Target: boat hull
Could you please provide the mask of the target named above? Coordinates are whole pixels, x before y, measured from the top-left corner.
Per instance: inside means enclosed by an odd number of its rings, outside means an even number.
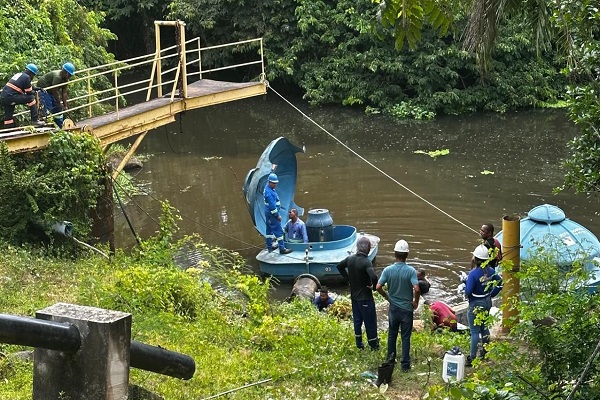
[[[294,252],[282,256],[277,249],[271,252],[263,250],[255,257],[259,262],[261,274],[272,276],[280,280],[292,280],[302,274],[310,274],[315,276],[319,279],[341,277],[336,267],[338,263],[350,255],[356,253],[356,242],[362,237],[367,237],[371,242],[371,250],[368,257],[372,261],[376,256],[378,251],[379,237],[361,232],[357,233],[353,226],[343,225],[336,225],[334,229],[334,236],[332,241],[300,243],[285,242],[285,246]]]

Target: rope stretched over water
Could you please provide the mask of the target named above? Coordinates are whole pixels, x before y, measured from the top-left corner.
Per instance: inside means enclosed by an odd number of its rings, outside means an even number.
[[[274,89],[267,80],[267,87],[270,89],[293,108],[324,132],[344,147],[353,154],[373,168],[404,189],[424,202],[469,230],[478,234],[479,232],[435,205],[400,182],[379,168],[359,154],[332,134],[289,101]]]

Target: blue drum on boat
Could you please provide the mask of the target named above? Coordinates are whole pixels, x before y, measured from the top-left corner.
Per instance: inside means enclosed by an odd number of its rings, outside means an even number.
[[[333,221],[327,209],[314,209],[308,211],[308,216],[306,222],[307,233],[309,242],[321,242],[332,241],[334,237]]]

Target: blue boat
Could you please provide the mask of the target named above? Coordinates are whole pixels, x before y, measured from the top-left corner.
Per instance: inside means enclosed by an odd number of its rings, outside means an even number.
[[[368,256],[370,260],[374,259],[378,251],[379,237],[359,231],[352,225],[334,225],[328,209],[316,209],[308,210],[306,223],[309,243],[290,242],[285,239],[285,247],[291,249],[292,253],[283,255],[276,251],[269,252],[265,247],[256,257],[259,262],[260,271],[265,275],[273,276],[281,280],[292,280],[300,275],[308,273],[320,279],[326,278],[341,277],[335,265],[348,256],[355,253],[357,241],[362,237],[367,237],[371,243],[371,250]],[[246,176],[243,190],[249,212],[255,227],[263,237],[266,233],[263,192],[269,173],[274,172],[278,175],[279,181],[276,189],[281,202],[282,228],[287,222],[287,214],[290,209],[296,208],[300,217],[304,214],[304,209],[294,203],[297,178],[297,165],[296,154],[305,150],[291,143],[287,138],[279,137],[271,142],[260,157],[256,167],[250,170]]]
[[[556,206],[548,204],[544,204],[535,207],[528,212],[528,216],[520,220],[520,241],[521,245],[520,256],[521,261],[530,259],[539,247],[546,247],[556,251],[556,263],[561,266],[567,267],[577,260],[583,259],[591,277],[587,283],[588,288],[593,291],[597,289],[600,284],[600,243],[597,237],[585,227],[567,217],[563,210]],[[502,243],[503,232],[501,230],[495,237]]]

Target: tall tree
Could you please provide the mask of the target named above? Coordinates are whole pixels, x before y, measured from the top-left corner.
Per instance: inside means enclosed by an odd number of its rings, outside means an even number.
[[[168,12],[170,1],[152,0],[78,0],[83,4],[91,8],[104,12],[108,20],[108,27],[122,39],[123,46],[122,50],[129,55],[135,55],[148,54],[154,51],[155,40],[154,37],[154,20],[164,20]],[[143,43],[143,47],[139,45]]]
[[[565,163],[565,183],[560,189],[573,188],[580,193],[600,193],[600,96],[600,10],[597,0],[527,0],[523,1],[509,0],[473,0],[464,42],[465,48],[476,54],[484,78],[489,72],[490,62],[499,27],[510,16],[525,15],[531,29],[538,51],[548,48],[552,43],[562,50],[564,72],[571,82],[568,96],[569,116],[581,129],[581,134],[570,143],[572,153]],[[424,22],[432,20],[423,14],[412,13],[411,10],[422,2],[415,0],[385,0],[382,22],[396,26],[396,44],[402,45],[404,37],[408,35],[418,39],[419,19]],[[412,18],[418,21],[408,23]]]
[[[415,48],[416,44],[420,41],[424,25],[429,25],[440,34],[443,35],[448,31],[453,21],[453,16],[455,9],[461,5],[457,1],[449,0],[373,0],[381,6],[377,18],[383,27],[390,27],[394,29],[396,48],[403,48],[405,41],[411,48]]]
[[[600,99],[599,95],[600,91],[600,10],[597,0],[561,0],[554,11],[553,20],[561,32],[561,43],[565,44],[566,56],[566,66],[563,71],[569,76],[571,83],[569,91],[569,116],[581,129],[581,134],[570,142],[571,155],[564,164],[566,170],[565,183],[562,188],[574,188],[576,192],[600,194]]]

